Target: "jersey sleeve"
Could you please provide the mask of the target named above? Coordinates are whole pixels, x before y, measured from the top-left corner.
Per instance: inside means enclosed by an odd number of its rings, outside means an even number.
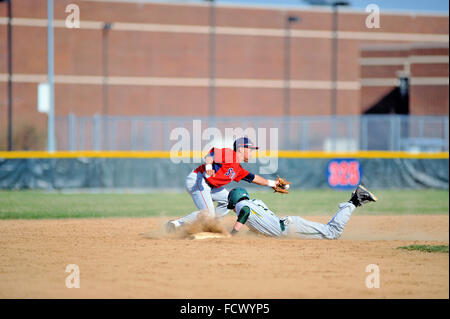
[[[251,173],[248,174],[248,175],[242,178],[242,180],[244,180],[250,183],[252,183],[255,177],[255,175]]]
[[[247,206],[242,206],[239,212],[237,221],[243,224],[245,224],[249,216],[250,212],[250,208]]]
[[[234,179],[235,182],[238,182],[243,179],[251,183],[253,180],[255,176],[255,175],[249,172],[243,168],[239,164],[239,169],[237,174],[235,178]]]

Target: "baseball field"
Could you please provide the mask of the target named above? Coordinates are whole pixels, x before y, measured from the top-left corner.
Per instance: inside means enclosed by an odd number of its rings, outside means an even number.
[[[253,234],[245,229],[234,238],[194,240],[164,233],[164,222],[176,216],[182,216],[196,209],[188,193],[65,193],[26,191],[0,191],[0,298],[449,298],[449,191],[429,190],[374,190],[380,201],[356,209],[347,225],[341,238],[337,240],[274,239]],[[251,197],[260,198],[278,215],[299,215],[305,218],[326,223],[336,210],[338,202],[348,201],[349,192],[326,190],[296,190],[287,195],[265,192],[251,193]],[[67,265],[79,266],[79,289],[66,288]],[[400,248],[412,245],[437,246],[436,252]],[[230,230],[236,218],[231,211],[222,223]],[[374,284],[373,275],[377,275],[379,285]]]

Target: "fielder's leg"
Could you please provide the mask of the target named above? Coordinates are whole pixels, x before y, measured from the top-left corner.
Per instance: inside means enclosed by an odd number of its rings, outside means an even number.
[[[198,210],[193,212],[190,214],[179,219],[169,221],[166,225],[167,231],[172,231],[176,228],[186,224],[192,223],[197,220],[200,213],[203,213],[209,216],[214,216],[215,210],[211,194],[211,190],[210,186],[206,183],[201,173],[192,172],[187,176],[185,185],[187,190],[190,194]]]
[[[223,187],[219,187],[221,188],[216,188],[211,191],[212,199],[213,201],[218,203],[215,209],[215,218],[219,218],[220,219],[224,217],[229,211],[227,207],[228,203],[228,196],[229,192]]]

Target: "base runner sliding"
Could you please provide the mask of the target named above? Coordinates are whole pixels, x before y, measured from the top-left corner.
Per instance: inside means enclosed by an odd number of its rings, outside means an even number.
[[[235,188],[229,192],[229,200],[228,209],[234,209],[238,217],[231,233],[233,235],[239,232],[244,224],[252,231],[254,232],[273,237],[292,236],[308,239],[335,239],[339,238],[343,231],[345,226],[350,218],[352,213],[356,208],[366,203],[377,201],[377,197],[360,184],[352,193],[350,200],[339,204],[339,208],[337,212],[327,224],[309,221],[298,216],[287,216],[280,218],[271,211],[264,202],[258,199],[251,199],[247,191],[243,188]]]
[[[233,150],[228,148],[212,148],[205,157],[205,164],[200,165],[187,176],[185,184],[186,189],[190,194],[198,210],[186,216],[179,219],[169,221],[166,225],[166,231],[171,232],[184,225],[192,223],[198,219],[200,213],[206,213],[206,217],[222,218],[229,212],[228,205],[228,196],[229,192],[223,187],[233,181],[238,182],[242,180],[259,185],[271,187],[277,192],[284,193],[288,193],[289,182],[281,178],[274,180],[269,180],[245,170],[240,163],[249,161],[253,154],[253,150],[258,149],[247,136],[235,140],[233,146]],[[214,207],[214,202],[217,202],[217,207]]]

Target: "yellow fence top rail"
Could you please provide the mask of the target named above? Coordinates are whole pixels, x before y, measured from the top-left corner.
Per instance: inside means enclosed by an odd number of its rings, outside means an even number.
[[[54,152],[40,151],[0,151],[0,158],[7,159],[34,158],[126,158],[173,158],[171,157],[181,158],[204,157],[207,153],[196,151],[181,152],[159,151],[58,151]],[[255,153],[257,157],[301,158],[403,158],[426,159],[449,159],[449,152],[436,152],[432,153],[420,152],[390,151],[368,151],[346,152],[305,151],[284,150],[282,151],[261,151]]]

